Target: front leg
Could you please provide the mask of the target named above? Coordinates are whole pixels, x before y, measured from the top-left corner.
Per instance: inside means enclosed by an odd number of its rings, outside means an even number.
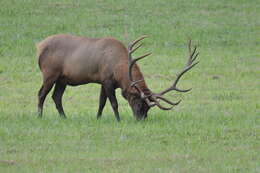
[[[109,84],[104,85],[105,91],[106,94],[109,99],[114,112],[115,116],[117,120],[117,121],[121,121],[120,120],[118,109],[118,104],[115,93],[115,89],[112,84],[108,83]]]
[[[107,97],[105,90],[105,89],[102,85],[101,88],[99,100],[99,106],[97,115],[97,119],[99,119],[102,115],[103,109],[106,103]]]

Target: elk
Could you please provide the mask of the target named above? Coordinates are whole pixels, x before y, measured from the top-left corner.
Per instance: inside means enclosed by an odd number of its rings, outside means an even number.
[[[185,67],[177,76],[172,86],[158,93],[153,93],[147,86],[142,73],[136,62],[150,55],[151,52],[134,59],[132,55],[136,50],[142,46],[142,44],[136,45],[147,36],[143,36],[130,43],[127,48],[119,41],[111,37],[99,38],[90,38],[61,34],[48,37],[36,45],[37,49],[38,59],[39,66],[43,76],[43,83],[38,93],[38,116],[42,118],[44,100],[54,85],[55,85],[52,97],[60,116],[66,118],[62,104],[62,97],[67,85],[74,86],[91,83],[97,83],[101,85],[99,100],[99,106],[97,114],[97,120],[102,116],[103,109],[108,98],[110,102],[117,121],[120,121],[117,99],[115,93],[115,89],[121,88],[123,97],[127,100],[137,120],[146,119],[148,110],[154,105],[163,110],[170,110],[175,106],[179,104],[181,100],[175,103],[162,96],[173,90],[180,92],[189,92],[191,89],[182,90],[177,87],[177,83],[183,75],[199,62],[194,62],[199,54],[196,52],[197,46],[192,49],[191,40],[188,45],[189,51],[189,55],[187,63]],[[160,102],[160,100],[171,106],[168,107],[163,106]]]

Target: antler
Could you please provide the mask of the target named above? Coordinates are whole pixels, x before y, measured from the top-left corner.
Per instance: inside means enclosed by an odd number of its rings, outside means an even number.
[[[189,51],[189,55],[187,63],[185,67],[181,72],[177,74],[177,77],[174,82],[172,86],[169,88],[159,93],[159,95],[163,95],[168,92],[174,90],[181,92],[187,92],[191,90],[191,88],[189,89],[183,89],[185,90],[179,89],[177,87],[177,83],[178,83],[180,79],[183,75],[184,74],[192,68],[197,64],[199,63],[199,61],[195,63],[193,63],[196,59],[199,54],[200,53],[196,53],[197,47],[196,45],[193,50],[192,52],[191,47],[191,40],[190,40],[188,45]]]
[[[167,108],[163,107],[164,110],[168,110],[172,109],[175,105],[178,105],[181,101],[180,99],[178,102],[174,103],[163,97],[161,96],[168,92],[174,90],[181,92],[187,92],[191,90],[191,88],[189,89],[179,89],[177,88],[177,84],[182,76],[188,71],[192,68],[197,64],[199,63],[199,61],[194,63],[193,63],[196,59],[199,54],[200,53],[196,53],[197,47],[198,46],[194,46],[194,47],[193,51],[191,47],[192,43],[190,39],[189,41],[188,46],[189,51],[189,55],[187,63],[185,67],[181,72],[177,74],[177,77],[174,82],[172,86],[163,91],[158,94],[154,94],[153,96],[157,99],[163,100],[165,102],[173,106],[169,108]],[[158,107],[162,109],[159,105]]]
[[[189,51],[189,55],[187,63],[185,67],[181,72],[177,74],[177,77],[174,82],[172,86],[161,92],[157,94],[153,93],[149,95],[145,95],[142,91],[138,86],[137,83],[138,83],[144,80],[145,79],[136,80],[138,81],[133,81],[132,72],[132,68],[135,63],[139,60],[151,54],[152,53],[148,53],[137,58],[133,59],[132,55],[136,50],[142,46],[142,43],[138,45],[138,46],[134,48],[135,45],[140,41],[147,37],[148,36],[141,36],[141,37],[137,39],[128,45],[128,53],[129,67],[128,65],[129,71],[129,78],[131,82],[130,86],[135,87],[141,95],[141,98],[145,100],[147,104],[151,107],[156,105],[157,106],[161,109],[165,110],[169,110],[180,103],[182,101],[180,100],[175,103],[170,101],[162,96],[169,91],[175,90],[181,92],[187,92],[191,90],[191,88],[189,89],[181,89],[177,88],[177,84],[183,75],[197,64],[199,63],[199,61],[194,63],[193,63],[196,59],[199,54],[200,53],[196,53],[197,47],[198,46],[194,46],[194,48],[192,51],[192,44],[191,40],[189,40],[188,47]],[[171,107],[166,107],[162,106],[159,102],[159,100],[161,100],[171,105]]]
[[[144,36],[142,36],[134,41],[128,45],[128,53],[129,67],[128,65],[129,69],[129,78],[132,83],[131,82],[131,86],[133,86],[137,83],[142,81],[143,79],[137,81],[133,81],[132,74],[132,68],[135,63],[139,60],[144,58],[145,57],[150,55],[152,53],[148,53],[139,57],[135,59],[132,58],[132,54],[139,48],[142,46],[142,43],[138,45],[138,46],[134,48],[135,45],[140,41],[147,37],[145,34]]]
[[[138,81],[133,81],[132,72],[132,68],[135,63],[139,60],[145,58],[145,57],[150,55],[152,53],[148,53],[139,57],[134,59],[132,58],[132,54],[139,48],[142,46],[142,43],[138,45],[138,46],[134,48],[135,45],[140,41],[147,37],[146,35],[140,37],[128,45],[128,66],[129,78],[131,82],[130,86],[135,87],[141,95],[141,99],[142,97],[150,107],[155,106],[155,104],[149,101],[148,97],[146,96],[145,95],[140,88],[136,84],[144,80],[145,79],[136,80]]]

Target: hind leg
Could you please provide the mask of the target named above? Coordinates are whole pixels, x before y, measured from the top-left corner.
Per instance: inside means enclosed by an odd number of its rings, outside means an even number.
[[[66,88],[66,85],[63,84],[58,81],[57,81],[55,85],[54,91],[52,97],[55,103],[57,109],[61,117],[66,118],[63,108],[62,103],[62,97],[64,92]]]
[[[38,93],[38,116],[41,117],[42,117],[43,105],[46,97],[49,92],[52,88],[55,82],[56,78],[52,77],[51,78],[47,78],[46,81],[45,79],[42,86]]]

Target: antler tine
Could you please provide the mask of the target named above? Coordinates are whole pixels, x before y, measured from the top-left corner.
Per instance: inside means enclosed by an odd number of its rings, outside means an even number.
[[[162,106],[156,99],[154,100],[156,107],[157,105],[160,109],[165,110],[170,110],[175,106],[173,105],[170,107],[166,107]]]
[[[144,35],[135,40],[131,43],[128,45],[128,50],[132,50],[132,49],[137,43],[145,38],[147,38],[147,35]],[[140,47],[139,45],[138,48]]]
[[[191,45],[192,43],[191,38],[188,43],[189,54],[191,55]]]
[[[140,44],[128,53],[132,54],[139,48],[143,45],[142,43]]]
[[[132,73],[131,75],[132,66],[139,60],[145,58],[145,57],[150,55],[152,53],[148,53],[146,54],[141,56],[135,59],[130,58],[132,56],[129,56],[129,63],[130,63],[129,66],[129,75],[131,82],[132,80]]]
[[[191,63],[193,63],[196,59],[199,54],[200,53],[196,53],[195,57],[191,60]]]
[[[174,106],[178,105],[181,101],[180,99],[178,102],[174,103],[168,100],[161,96],[156,94],[152,94],[150,98],[151,98],[154,103],[153,106],[155,105],[159,107],[160,109],[165,110],[171,110]],[[158,100],[158,99],[162,100],[167,103],[171,105],[171,107],[165,107],[160,104]]]
[[[144,80],[145,79],[142,79],[132,82],[130,86],[131,86],[131,87],[136,85],[138,83]]]
[[[197,64],[200,62],[195,62],[197,63],[191,64],[190,65],[185,67],[183,71],[182,71],[178,74],[176,79],[173,85],[175,88],[179,80],[182,76],[184,73],[185,73]]]
[[[172,90],[174,90],[180,92],[187,92],[191,90],[193,88],[182,90],[183,89],[179,89],[176,87],[178,82],[184,73],[185,73],[193,67],[199,63],[200,62],[195,62],[197,63],[192,64],[189,66],[185,67],[185,69],[178,74],[176,79],[171,87],[159,93],[159,95],[163,95],[168,92]]]
[[[173,106],[179,105],[178,104],[182,101],[180,100],[177,102],[176,103],[172,102],[165,98],[159,95],[157,95],[156,98],[157,98],[164,101],[165,102]]]
[[[197,47],[198,46],[194,46],[194,47],[193,51],[191,47],[192,46],[192,42],[190,39],[188,45],[189,55],[188,60],[186,65],[184,69],[179,73],[178,73],[176,78],[172,86],[169,88],[159,93],[158,95],[163,95],[168,92],[173,90],[181,92],[187,92],[191,90],[191,88],[189,89],[184,90],[180,89],[177,88],[177,84],[182,76],[183,76],[183,74],[190,70],[192,68],[199,63],[199,61],[194,63],[193,63],[196,59],[199,54],[200,53],[196,53]]]
[[[132,77],[132,68],[135,63],[139,60],[144,58],[145,57],[150,55],[152,53],[148,53],[137,58],[133,59],[132,57],[132,53],[133,53],[139,48],[142,46],[142,43],[136,47],[134,48],[135,45],[140,41],[147,37],[145,34],[144,36],[142,36],[139,38],[135,40],[131,43],[128,46],[128,50],[129,66],[129,78],[132,83],[133,82],[132,84],[131,83],[132,86],[141,81],[143,80],[139,80],[134,82],[133,81]]]
[[[189,56],[190,54],[187,65],[189,65],[193,63],[196,59],[199,54],[200,53],[196,53],[197,47],[195,44],[193,51],[191,53],[191,46],[192,42],[190,39],[189,43],[189,47],[188,45],[189,51]],[[195,53],[195,58],[194,56]]]
[[[190,52],[189,58],[188,56],[187,67],[189,65],[195,60],[197,56],[195,56],[195,59],[193,57],[197,49],[197,46],[195,46],[192,52]],[[189,46],[189,51],[191,51],[191,49]],[[198,53],[197,52],[197,54],[198,54]]]
[[[145,101],[149,107],[152,107],[156,105],[156,103],[155,102],[151,102],[148,98],[144,98]]]

